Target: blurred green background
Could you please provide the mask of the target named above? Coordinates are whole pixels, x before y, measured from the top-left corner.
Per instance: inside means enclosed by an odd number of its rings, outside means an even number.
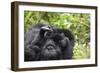
[[[41,11],[43,12],[39,11],[24,11],[24,30],[25,32],[28,31],[28,30],[31,26],[36,24],[39,23],[47,23],[56,27],[63,29],[70,29],[73,33],[75,36],[75,44],[73,54],[74,54],[73,57],[75,59],[85,59],[90,58],[90,48],[89,44],[90,40],[90,14],[76,13],[72,13],[56,12],[45,12]]]

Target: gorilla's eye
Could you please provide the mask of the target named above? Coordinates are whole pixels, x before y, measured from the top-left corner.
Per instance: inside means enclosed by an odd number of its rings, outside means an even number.
[[[54,41],[59,42],[62,38],[60,34],[55,33],[53,37]]]

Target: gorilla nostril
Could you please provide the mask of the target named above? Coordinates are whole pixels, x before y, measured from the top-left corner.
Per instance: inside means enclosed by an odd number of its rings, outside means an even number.
[[[55,48],[52,46],[47,46],[47,48],[49,51]]]

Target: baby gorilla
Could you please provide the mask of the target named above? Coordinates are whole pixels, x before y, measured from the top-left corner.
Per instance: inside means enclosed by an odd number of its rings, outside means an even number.
[[[74,37],[72,33],[70,32],[72,31],[61,29],[59,29],[55,27],[50,26],[46,24],[38,24],[30,28],[28,32],[25,33],[24,38],[24,61],[34,61],[49,60],[57,60],[68,59],[72,59],[73,52],[74,42]]]

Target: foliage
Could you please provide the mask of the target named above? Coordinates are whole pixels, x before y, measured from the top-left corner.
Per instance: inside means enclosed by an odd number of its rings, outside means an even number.
[[[89,44],[90,40],[90,14],[82,13],[72,13],[56,12],[48,12],[32,11],[25,11],[24,16],[24,21],[25,25],[24,23],[25,32],[28,31],[29,27],[32,25],[34,25],[38,23],[47,23],[59,28],[64,29],[70,29],[73,33],[75,36],[75,41],[76,39],[75,44],[75,45],[73,53],[74,53],[73,58],[76,59],[80,59],[89,58],[90,56],[90,48]]]

